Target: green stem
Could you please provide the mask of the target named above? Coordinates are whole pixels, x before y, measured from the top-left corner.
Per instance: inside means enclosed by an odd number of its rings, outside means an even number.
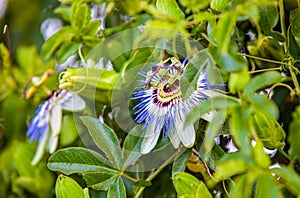
[[[283,35],[285,39],[287,39],[287,35],[285,23],[285,18],[284,7],[283,0],[279,0],[279,4],[280,18],[281,30]],[[288,49],[287,43],[288,42],[284,42],[284,50],[286,54]]]
[[[238,53],[238,55],[243,56],[254,59],[261,60],[263,61],[277,64],[284,65],[292,66],[291,64],[283,62],[272,60],[259,57],[246,54]]]
[[[290,159],[289,155],[285,153],[286,152],[281,149],[278,149],[279,153],[281,153],[286,159],[290,161]]]
[[[130,176],[123,172],[120,172],[122,173],[120,174],[129,180],[135,183],[139,181],[137,179]]]
[[[286,87],[287,88],[290,90],[290,95],[293,97],[295,95],[295,91],[288,85],[283,83],[277,83],[275,84],[270,88],[268,96],[274,88],[278,86]]]
[[[292,67],[289,67],[289,68],[293,82],[296,90],[296,91],[297,96],[300,92],[300,87],[296,76]]]
[[[269,71],[280,70],[280,68],[270,68],[266,69],[263,69],[259,70],[251,71],[248,73],[252,74],[256,73]]]
[[[175,152],[172,156],[165,161],[157,170],[146,179],[146,181],[150,182],[151,181],[167,166],[174,158],[177,154],[177,152]],[[139,198],[142,194],[145,188],[145,186],[142,186],[138,191],[135,196],[134,198]]]

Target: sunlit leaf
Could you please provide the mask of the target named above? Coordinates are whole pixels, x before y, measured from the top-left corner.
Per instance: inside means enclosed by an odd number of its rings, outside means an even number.
[[[257,91],[273,84],[278,83],[282,81],[282,76],[279,72],[273,71],[269,71],[271,72],[265,72],[261,74],[256,76],[252,79],[250,81],[247,86],[246,86],[244,91],[245,91],[246,94],[251,95],[255,93]]]
[[[194,195],[195,197],[195,194],[200,184],[200,182],[197,178],[190,174],[183,172],[177,172],[173,174],[172,178],[174,186],[176,190],[178,196],[191,195],[189,196]]]
[[[72,178],[62,175],[60,175],[57,179],[55,189],[55,193],[57,198],[64,198],[73,197],[84,198],[84,194],[82,189],[79,184],[75,182]]]
[[[182,20],[186,17],[185,16],[181,9],[179,7],[176,1],[174,0],[157,0],[156,3],[156,7],[161,11],[166,14],[175,18],[175,19]]]

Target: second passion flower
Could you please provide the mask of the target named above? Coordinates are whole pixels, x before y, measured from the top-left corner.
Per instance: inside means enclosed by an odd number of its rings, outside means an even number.
[[[145,134],[141,148],[141,153],[145,154],[150,152],[156,145],[161,133],[166,136],[168,136],[174,148],[178,148],[180,141],[186,147],[192,147],[195,141],[195,130],[193,124],[186,127],[183,127],[188,113],[198,104],[218,93],[217,89],[215,88],[223,85],[214,85],[208,82],[207,77],[203,69],[201,73],[200,72],[196,90],[189,95],[185,100],[182,94],[180,87],[180,80],[182,77],[187,65],[187,59],[181,62],[175,57],[171,57],[156,64],[149,68],[149,71],[140,73],[143,79],[144,86],[138,88],[133,94],[132,100],[139,100],[138,104],[133,107],[136,123],[143,123],[143,129],[145,130]],[[202,118],[210,122],[211,114],[206,114]]]

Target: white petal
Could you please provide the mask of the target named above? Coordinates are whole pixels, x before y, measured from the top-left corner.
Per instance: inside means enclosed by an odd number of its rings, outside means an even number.
[[[61,129],[62,115],[62,110],[60,105],[56,105],[52,108],[51,112],[50,121],[51,132],[50,136],[53,137],[58,136],[58,133],[59,135]]]
[[[215,111],[210,111],[212,112],[205,113],[205,114],[201,116],[201,118],[209,122],[211,122],[212,119],[216,113]]]
[[[192,124],[188,126],[183,130],[183,127],[184,121],[180,120],[178,113],[176,116],[175,129],[175,133],[177,133],[179,137],[179,138],[185,147],[189,148],[193,146],[195,141],[195,131],[193,125],[194,124]]]
[[[41,159],[42,158],[44,153],[47,140],[48,136],[48,130],[44,135],[42,139],[40,140],[39,141],[37,149],[34,157],[31,163],[33,166],[37,164]]]
[[[161,131],[163,125],[161,123],[157,123],[158,117],[155,117],[148,127],[147,127],[144,139],[143,140],[141,147],[141,152],[142,154],[146,154],[148,153],[154,148],[157,143],[158,139],[160,135],[160,131]]]
[[[85,109],[85,102],[81,97],[74,93],[72,93],[72,97],[71,95],[67,100],[63,101],[61,105],[62,107],[62,109],[69,111],[80,111],[84,109]]]
[[[48,144],[48,149],[50,154],[53,154],[51,153],[55,152],[56,149],[58,144],[58,138],[59,137],[55,136],[50,135],[49,137]]]
[[[180,140],[178,134],[176,132],[172,133],[174,132],[170,132],[169,135],[170,141],[175,149],[177,149],[180,143]]]

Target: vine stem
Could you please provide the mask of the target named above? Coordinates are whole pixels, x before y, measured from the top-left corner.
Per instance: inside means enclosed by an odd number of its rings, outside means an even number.
[[[123,172],[121,172],[121,176],[123,176],[129,180],[135,183],[139,181],[137,179],[130,176]]]
[[[284,37],[285,38],[287,39],[287,35],[285,23],[285,19],[284,8],[283,0],[279,0],[279,4],[280,18],[281,30]],[[285,53],[286,53],[288,49],[287,42],[284,42],[284,49]]]
[[[177,152],[175,152],[172,156],[165,161],[157,170],[146,179],[146,181],[150,182],[151,181],[167,166],[174,158],[177,154]],[[138,191],[135,196],[134,198],[139,198],[142,194],[145,188],[145,186],[142,186]]]

